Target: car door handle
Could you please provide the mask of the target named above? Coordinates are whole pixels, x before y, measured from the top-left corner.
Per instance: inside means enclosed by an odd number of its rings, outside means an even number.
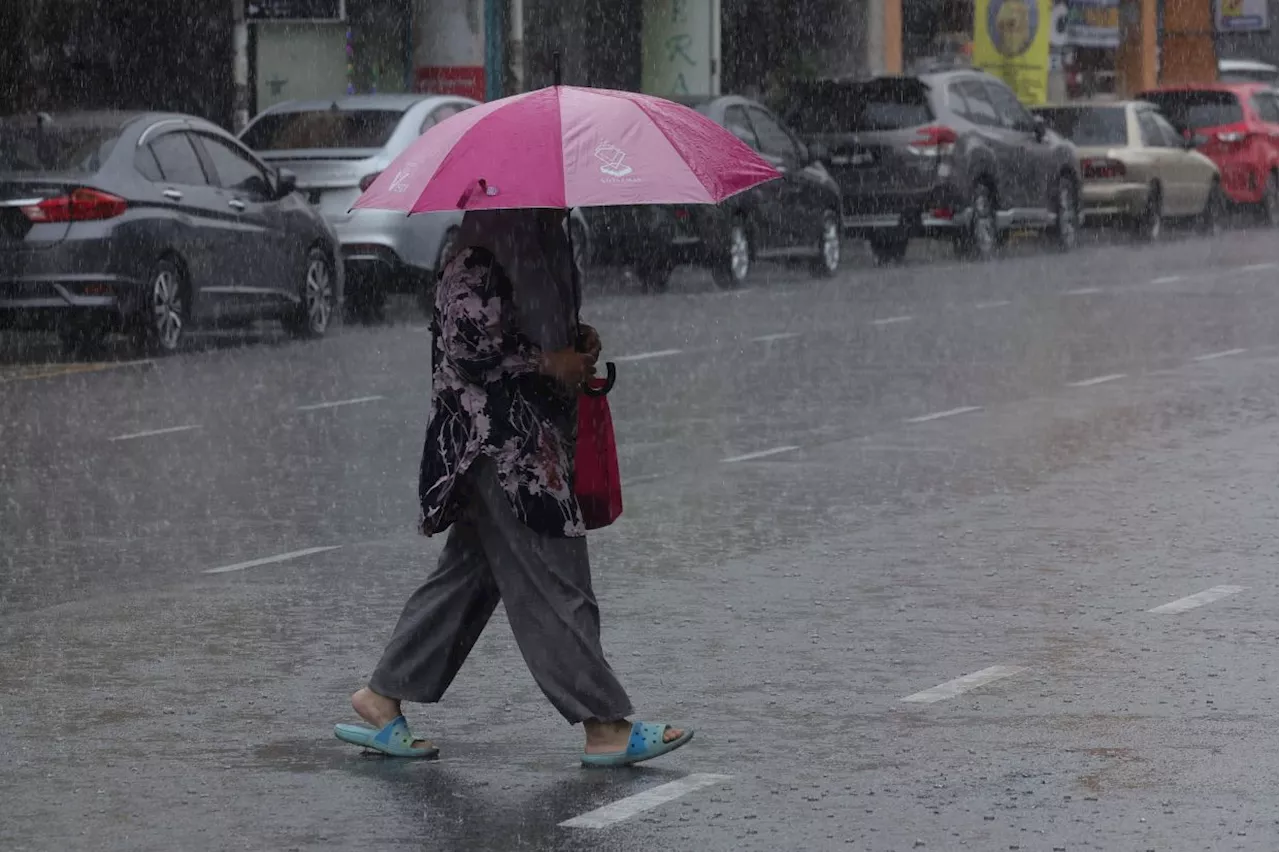
[[[183,193],[174,189],[165,189],[162,194],[165,198],[172,201],[177,202],[181,201],[183,198]]]
[[[232,199],[227,202],[230,207],[238,212],[243,212],[246,208],[246,204],[242,201],[238,199]]]

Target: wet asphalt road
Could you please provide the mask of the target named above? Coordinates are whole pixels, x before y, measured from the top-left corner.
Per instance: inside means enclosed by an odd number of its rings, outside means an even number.
[[[1277,849],[1277,237],[1245,229],[1208,241],[1183,234],[1156,248],[1108,244],[1061,256],[1031,249],[986,266],[938,262],[878,270],[857,263],[829,282],[777,270],[730,294],[691,274],[660,297],[611,288],[592,294],[584,318],[598,326],[622,376],[612,399],[627,489],[625,518],[591,538],[607,650],[644,718],[690,724],[698,733],[688,748],[639,769],[590,773],[575,766],[579,738],[540,697],[499,613],[441,706],[410,708],[410,719],[443,749],[433,764],[366,757],[331,737],[410,592],[432,565],[441,542],[413,534],[417,461],[428,404],[429,339],[418,318],[295,344],[275,332],[198,341],[185,354],[156,362],[48,364],[0,345],[0,843],[2,850],[1081,850],[1268,850]],[[631,816],[636,794],[676,797]],[[559,824],[620,801],[586,827]],[[327,547],[282,561],[243,563]]]

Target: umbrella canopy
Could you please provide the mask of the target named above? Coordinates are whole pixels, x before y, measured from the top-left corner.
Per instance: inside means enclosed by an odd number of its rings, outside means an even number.
[[[719,125],[690,108],[660,98],[621,91],[554,86],[472,107],[429,129],[387,167],[354,204],[355,208],[394,210],[409,213],[462,209],[543,208],[654,204],[714,204],[780,174],[749,147]]]

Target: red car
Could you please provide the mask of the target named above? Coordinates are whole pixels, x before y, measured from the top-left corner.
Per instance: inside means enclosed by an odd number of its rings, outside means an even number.
[[[1140,98],[1156,104],[1184,135],[1197,137],[1197,148],[1220,168],[1223,191],[1237,204],[1259,205],[1271,226],[1277,226],[1277,152],[1279,139],[1276,89],[1261,83],[1215,83],[1202,85],[1164,87],[1139,94]]]

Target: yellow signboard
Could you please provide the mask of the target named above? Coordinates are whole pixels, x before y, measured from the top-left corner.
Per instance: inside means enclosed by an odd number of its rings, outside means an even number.
[[[1052,25],[1051,0],[975,0],[973,64],[1005,82],[1025,105],[1038,105],[1046,102],[1048,84],[1050,29]]]

